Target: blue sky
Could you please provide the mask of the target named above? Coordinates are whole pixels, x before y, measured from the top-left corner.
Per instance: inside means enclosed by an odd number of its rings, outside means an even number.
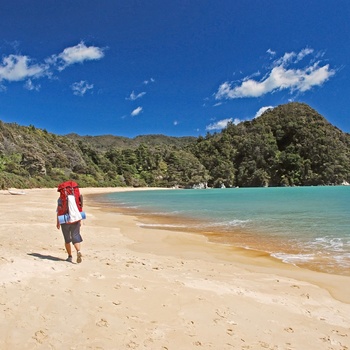
[[[57,134],[77,133],[81,135],[113,135],[131,137],[148,134],[162,134],[172,136],[197,136],[220,131],[230,121],[237,123],[255,118],[267,108],[294,101],[307,103],[344,132],[350,132],[350,67],[350,2],[346,0],[215,0],[146,0],[76,0],[0,0],[0,120],[38,127]]]

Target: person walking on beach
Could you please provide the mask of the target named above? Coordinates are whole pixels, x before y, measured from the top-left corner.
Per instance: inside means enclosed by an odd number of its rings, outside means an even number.
[[[81,224],[81,220],[77,222],[69,224],[71,223],[60,224],[57,216],[57,229],[61,228],[64,237],[65,243],[65,248],[67,252],[68,256],[69,257],[65,261],[72,262],[73,257],[72,256],[72,250],[71,243],[72,243],[77,253],[77,258],[76,263],[82,263],[81,242],[83,241],[82,237],[80,233]]]
[[[83,203],[83,198],[79,191],[78,186],[74,181],[69,181],[59,185],[58,190],[60,193],[57,203],[57,218],[56,225],[57,229],[61,228],[64,238],[66,251],[68,255],[67,261],[72,263],[72,248],[71,244],[73,245],[77,253],[77,263],[82,263],[81,243],[83,240],[80,233],[82,216],[78,213],[82,211]],[[61,223],[59,218],[63,216],[70,219],[64,221],[64,223]],[[70,221],[75,215],[79,215],[74,220]],[[73,206],[74,212],[71,212]],[[70,195],[66,194],[70,192]]]

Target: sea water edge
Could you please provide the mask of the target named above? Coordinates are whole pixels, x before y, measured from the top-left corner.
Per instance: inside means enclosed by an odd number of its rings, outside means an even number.
[[[97,200],[126,213],[137,215],[141,219],[143,227],[193,231],[207,235],[211,240],[243,248],[263,251],[286,263],[319,271],[344,275],[350,275],[350,218],[347,203],[350,193],[350,186],[319,186],[317,187],[258,188],[192,190],[176,190],[121,192],[104,195]]]

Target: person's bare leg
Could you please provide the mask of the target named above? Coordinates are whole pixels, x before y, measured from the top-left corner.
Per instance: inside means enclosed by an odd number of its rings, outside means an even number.
[[[75,243],[74,246],[77,252],[80,251],[80,243]]]
[[[72,257],[71,244],[69,243],[65,243],[65,247],[68,255],[67,261],[71,261],[70,262],[72,261]]]
[[[82,259],[82,255],[80,251],[80,243],[75,243],[74,246],[77,252],[77,263],[81,263]]]
[[[71,246],[71,244],[69,243],[65,243],[65,247],[68,254],[70,257],[72,255]]]

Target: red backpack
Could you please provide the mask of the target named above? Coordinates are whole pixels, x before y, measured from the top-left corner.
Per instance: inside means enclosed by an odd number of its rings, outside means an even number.
[[[81,198],[79,187],[77,183],[73,181],[67,181],[58,185],[58,189],[57,190],[60,194],[60,200],[57,211],[58,215],[63,215],[68,213],[68,195],[74,195],[76,204],[79,211],[80,212],[82,212],[82,196]]]

